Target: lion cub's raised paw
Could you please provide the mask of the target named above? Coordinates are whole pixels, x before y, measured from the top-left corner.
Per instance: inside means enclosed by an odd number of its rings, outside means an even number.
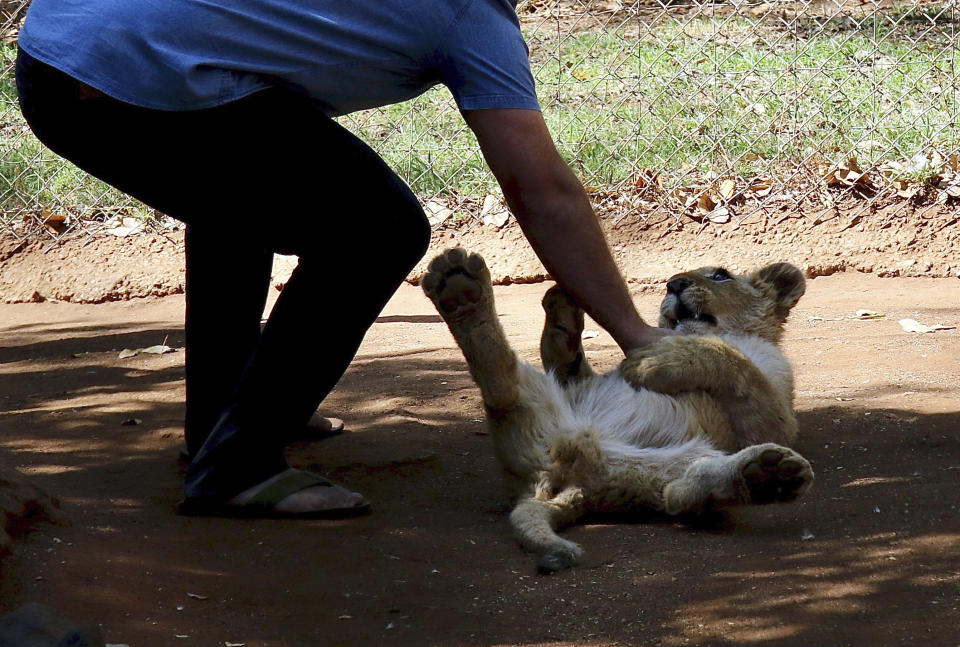
[[[814,476],[809,462],[799,454],[788,448],[770,443],[747,448],[738,453],[739,460],[739,472],[745,503],[762,504],[793,501],[807,491],[812,484]]]
[[[542,302],[546,317],[540,345],[541,358],[546,371],[552,372],[561,384],[568,384],[595,375],[585,358],[582,342],[582,335],[584,327],[584,312],[559,286],[554,286],[546,292]]]
[[[440,313],[447,322],[464,322],[478,315],[485,319],[493,313],[492,286],[489,271],[482,257],[477,254],[467,254],[463,249],[455,248],[446,251],[434,258],[422,280],[422,287],[425,293],[434,303]]]
[[[687,337],[668,337],[648,346],[629,351],[619,367],[620,374],[635,388],[643,388],[666,394],[675,394],[696,389],[701,378],[693,372],[696,367],[695,357],[700,350],[698,345],[703,338]]]

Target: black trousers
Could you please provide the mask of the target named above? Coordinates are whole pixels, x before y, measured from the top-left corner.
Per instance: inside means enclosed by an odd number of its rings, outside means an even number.
[[[140,108],[108,97],[20,51],[17,62],[17,82],[22,112],[39,140],[87,172],[156,209],[186,223],[186,443],[194,459],[187,472],[186,497],[228,497],[284,469],[283,449],[292,430],[301,428],[344,373],[367,330],[401,282],[426,251],[431,230],[415,195],[373,150],[320,111],[309,99],[289,89],[273,88],[215,108],[177,113]],[[260,323],[268,292],[273,252],[296,254],[300,260],[261,332]]]

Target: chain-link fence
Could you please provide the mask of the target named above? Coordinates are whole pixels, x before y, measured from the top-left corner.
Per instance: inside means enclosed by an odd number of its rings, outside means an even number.
[[[957,55],[959,0],[770,0],[706,2],[702,0],[525,0],[517,5],[546,117],[563,155],[586,183],[602,212],[654,214],[718,223],[747,218],[761,209],[829,209],[841,203],[848,209],[872,209],[880,202],[911,210],[948,207],[960,202],[960,136],[957,131],[960,84]],[[57,159],[33,139],[18,113],[12,77],[16,32],[26,4],[23,0],[0,1],[3,43],[0,85],[0,231],[22,236],[39,232],[57,238],[73,230],[131,230],[144,221],[163,227],[169,222]],[[414,101],[341,119],[383,155],[421,196],[434,222],[462,218],[502,222],[507,214],[473,139],[444,89],[435,89]]]

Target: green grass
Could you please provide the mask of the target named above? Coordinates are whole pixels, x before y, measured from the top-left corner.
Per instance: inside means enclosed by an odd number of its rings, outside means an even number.
[[[779,160],[789,164],[819,151],[827,156],[848,151],[858,142],[868,140],[883,142],[865,163],[888,159],[906,159],[927,146],[946,146],[956,151],[957,137],[950,124],[956,121],[959,97],[949,88],[958,71],[954,69],[955,45],[943,31],[929,31],[915,44],[880,33],[871,26],[797,41],[764,33],[767,42],[751,39],[751,23],[734,19],[718,25],[705,19],[688,23],[685,33],[701,34],[701,38],[686,37],[677,26],[662,28],[625,52],[622,41],[607,34],[582,34],[561,43],[561,60],[547,60],[540,69],[540,88],[551,99],[550,122],[567,155],[590,181],[611,182],[628,179],[633,167],[617,161],[630,159],[637,167],[666,171],[690,165],[702,172],[730,170],[748,175]],[[608,70],[634,72],[624,83],[610,87]],[[584,79],[583,84],[567,84],[564,75]],[[735,162],[749,155],[756,163]],[[582,148],[585,137],[594,141]],[[566,61],[575,63],[564,71]]]
[[[788,173],[798,162],[817,156],[836,161],[854,151],[863,166],[887,160],[903,160],[934,148],[951,153],[960,150],[956,128],[960,104],[954,16],[939,9],[896,10],[851,22],[840,17],[800,17],[791,22],[740,17],[661,18],[652,28],[634,19],[621,28],[558,34],[526,28],[541,104],[561,152],[588,185],[605,187],[632,180],[638,169],[650,169],[675,178],[686,172],[742,175]],[[496,189],[473,139],[445,90],[437,88],[411,102],[348,116],[341,121],[371,144],[421,195],[452,194],[481,196]],[[33,137],[24,136],[9,74],[0,78],[0,219],[42,202],[91,208],[130,201],[41,150]],[[9,70],[14,52],[9,45],[0,51]]]
[[[45,148],[29,131],[19,111],[12,69],[16,53],[15,46],[0,44],[0,68],[7,72],[0,76],[0,226],[25,216],[38,215],[46,208],[54,212],[69,212],[75,216],[92,217],[102,216],[105,209],[115,212],[122,207],[126,215],[144,218],[151,214],[148,209],[61,159]]]
[[[744,19],[691,21],[684,27],[670,23],[641,38],[610,31],[579,32],[560,39],[528,32],[541,103],[562,153],[589,185],[605,186],[630,180],[641,167],[668,173],[684,169],[746,175],[792,168],[796,162],[817,154],[838,160],[864,141],[881,144],[855,150],[863,165],[908,158],[927,149],[959,150],[954,128],[960,99],[950,85],[957,75],[955,41],[950,38],[952,25],[895,13],[883,19],[862,21],[859,28],[834,26],[835,20],[816,24],[819,33],[799,41],[792,35],[761,30],[764,40],[752,38],[754,23]],[[412,103],[351,117],[347,124],[368,139],[422,194],[490,191],[492,182],[445,91],[434,91]],[[913,42],[895,36],[910,23]]]

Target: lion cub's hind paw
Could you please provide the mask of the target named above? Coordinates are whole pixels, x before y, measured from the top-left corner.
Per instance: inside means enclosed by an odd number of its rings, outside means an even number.
[[[463,249],[455,248],[446,251],[434,258],[422,280],[422,286],[425,293],[434,303],[441,314],[447,321],[460,321],[483,310],[483,306],[492,307],[492,286],[489,271],[482,257],[477,254],[469,254]]]
[[[557,548],[549,551],[540,556],[536,565],[538,573],[543,574],[550,574],[568,568],[577,564],[581,559],[583,552],[581,548],[575,544],[571,544],[569,547]]]
[[[753,456],[739,466],[743,486],[749,491],[749,502],[756,504],[794,501],[809,489],[814,479],[813,471],[807,460],[793,450],[774,444],[765,444],[743,450],[752,452]]]

